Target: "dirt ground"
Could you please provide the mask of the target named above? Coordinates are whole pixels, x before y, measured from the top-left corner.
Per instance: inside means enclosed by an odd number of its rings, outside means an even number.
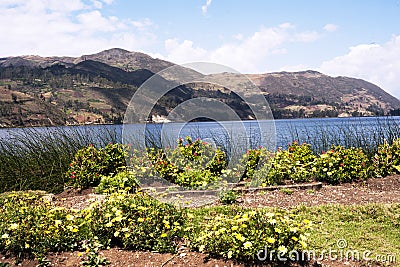
[[[266,206],[288,208],[303,204],[308,206],[335,203],[349,205],[356,204],[379,203],[400,203],[400,176],[391,176],[384,178],[376,178],[360,183],[337,185],[338,186],[324,185],[318,190],[289,189],[290,191],[285,190],[263,191],[248,193],[242,196],[239,200],[238,205],[249,207],[261,207]],[[190,266],[223,267],[235,267],[254,266],[248,263],[238,262],[210,257],[209,255],[190,251],[186,247],[181,247],[177,254],[163,254],[150,252],[136,251],[129,251],[116,248],[112,248],[101,252],[110,262],[110,267],[130,266],[134,267],[139,266],[148,267],[179,266],[183,267]],[[91,199],[95,198],[100,199],[103,197],[93,194],[92,190],[86,190],[82,192],[78,192],[71,190],[54,196],[54,200],[60,205],[71,208],[75,208],[79,209],[87,206]],[[66,252],[62,253],[53,253],[48,255],[48,259],[52,260],[52,266],[70,267],[79,266],[80,258],[77,252]],[[345,262],[325,260],[321,262],[313,261],[304,264],[296,263],[289,266],[337,267],[338,266],[376,266],[376,263]],[[10,266],[17,266],[13,264],[14,259],[5,257],[0,254],[0,263],[10,263]],[[17,265],[20,266],[32,267],[37,265],[37,261],[30,261],[27,260]],[[265,265],[263,266],[286,266],[281,264]]]
[[[292,189],[289,191],[278,190],[267,192],[248,193],[242,197],[240,205],[247,207],[260,207],[267,206],[274,207],[289,208],[303,204],[307,206],[311,206],[327,204],[343,204],[348,205],[357,204],[380,203],[400,203],[400,176],[390,176],[390,177],[370,179],[361,183],[349,183],[335,186],[329,185],[323,185],[321,189],[317,190],[310,190]]]

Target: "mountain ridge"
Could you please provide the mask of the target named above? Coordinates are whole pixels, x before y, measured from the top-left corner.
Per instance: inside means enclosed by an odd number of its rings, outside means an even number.
[[[245,74],[222,73],[203,75],[193,70],[138,52],[131,52],[117,47],[94,54],[77,57],[56,57],[22,56],[0,58],[0,126],[7,127],[16,126],[61,125],[97,123],[121,123],[127,106],[131,98],[141,84],[154,74],[161,72],[163,83],[174,82],[174,74],[162,71],[173,66],[185,75],[208,78],[218,81],[223,80],[226,87],[198,82],[182,85],[170,92],[157,103],[149,119],[165,116],[175,107],[186,100],[196,97],[213,97],[231,106],[243,120],[253,118],[248,105],[241,100],[236,93],[243,93],[253,97],[257,95],[248,88],[245,81],[248,78],[256,84],[269,103],[275,118],[321,117],[372,116],[396,114],[400,109],[400,101],[376,85],[361,79],[340,76],[332,77],[314,70],[308,70],[296,72],[276,72],[260,74]],[[239,88],[232,91],[228,88]]]

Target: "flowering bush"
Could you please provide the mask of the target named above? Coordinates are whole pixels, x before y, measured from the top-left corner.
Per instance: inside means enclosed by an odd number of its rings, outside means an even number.
[[[379,177],[382,177],[393,174],[400,173],[400,138],[393,141],[392,145],[390,145],[386,142],[383,144],[378,146],[378,149],[372,160],[374,169],[374,174]]]
[[[5,251],[14,255],[19,259],[25,257],[34,256],[39,260],[45,261],[45,254],[50,251],[61,251],[77,249],[81,240],[87,239],[91,236],[84,219],[84,216],[79,211],[66,209],[58,207],[52,207],[49,202],[43,198],[43,193],[27,192],[12,192],[0,196],[0,251]]]
[[[86,265],[100,261],[105,264],[107,260],[99,255],[98,251],[101,247],[116,246],[131,249],[148,250],[162,252],[176,252],[177,241],[185,238],[194,249],[230,258],[253,259],[261,249],[267,248],[280,251],[284,254],[290,249],[301,249],[306,247],[306,232],[310,225],[309,221],[298,220],[294,215],[283,212],[269,213],[264,210],[249,211],[239,207],[232,207],[229,212],[220,211],[213,217],[201,217],[202,210],[182,209],[169,204],[160,202],[141,192],[130,194],[125,191],[109,195],[104,201],[95,202],[81,211],[55,207],[44,198],[44,193],[32,192],[11,193],[0,196],[0,251],[7,254],[11,254],[20,258],[33,256],[45,263],[46,252],[55,251],[80,250],[85,251],[86,257],[82,257],[82,264]],[[198,213],[195,217],[191,212]]]
[[[272,153],[268,152],[265,148],[261,148],[255,149],[251,149],[246,152],[243,156],[241,160],[242,165],[246,166],[245,167],[244,172],[242,178],[242,180],[250,179],[253,178],[255,172],[260,168],[265,167],[266,163],[269,167],[269,161],[272,157]]]
[[[118,144],[113,144],[109,143],[105,148],[99,149],[95,148],[93,145],[80,149],[75,155],[66,174],[68,180],[67,184],[75,188],[85,189],[91,186],[96,186],[100,183],[101,175],[108,175],[115,174],[119,168],[126,166],[125,158],[127,155],[127,151],[128,147]]]
[[[101,179],[99,184],[96,188],[96,192],[101,194],[104,193],[110,193],[117,192],[120,190],[124,190],[128,192],[134,192],[137,188],[139,184],[139,183],[136,177],[135,172],[129,171],[122,171],[124,172],[119,172],[115,175],[101,176]]]
[[[320,155],[315,162],[315,166],[313,169],[317,180],[334,184],[353,181],[362,180],[370,177],[370,163],[368,157],[366,156],[361,148],[345,148],[341,146],[332,146],[332,149]]]
[[[207,219],[198,225],[199,231],[191,239],[190,246],[202,252],[204,252],[229,258],[234,258],[246,260],[257,260],[260,251],[267,248],[269,252],[273,250],[283,256],[292,250],[301,250],[307,248],[307,241],[308,231],[311,225],[311,221],[297,219],[295,215],[283,212],[271,213],[259,208],[259,210],[245,211],[239,212],[235,215],[219,215]],[[276,253],[271,260],[276,260]]]
[[[175,238],[181,236],[181,226],[183,225],[185,218],[183,211],[170,204],[160,202],[141,192],[133,194],[120,193],[111,195],[105,202],[94,205],[90,211],[90,219],[96,224],[92,224],[92,230],[94,235],[99,237],[99,241],[104,244],[111,245],[121,245],[126,248],[135,249],[141,249],[162,252],[175,252],[177,246],[174,242]]]
[[[314,155],[310,145],[305,143],[300,145],[295,141],[291,144],[290,144],[287,150],[278,149],[274,156],[270,161],[270,166],[268,165],[263,166],[260,170],[255,172],[254,177],[264,183],[269,185],[280,184],[286,180],[290,180],[294,182],[301,182],[310,181],[313,176],[312,167],[314,163],[316,156]]]
[[[175,184],[190,187],[195,187],[204,186],[213,182],[217,181],[223,170],[226,166],[226,157],[224,152],[219,149],[215,149],[209,144],[199,139],[192,141],[191,137],[186,137],[186,143],[184,143],[183,139],[179,139],[177,148],[173,149],[158,150],[152,149],[148,150],[148,155],[156,171],[165,179]]]

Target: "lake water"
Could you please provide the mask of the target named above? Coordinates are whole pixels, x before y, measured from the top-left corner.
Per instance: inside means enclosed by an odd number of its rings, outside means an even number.
[[[311,143],[316,150],[328,149],[333,143],[348,146],[372,146],[382,142],[384,138],[389,139],[400,136],[400,117],[357,117],[355,118],[329,118],[299,119],[264,121],[213,122],[172,123],[139,125],[103,125],[25,128],[16,128],[0,129],[0,138],[7,138],[22,132],[44,133],[49,134],[53,132],[62,131],[73,136],[77,133],[89,135],[96,134],[98,138],[111,132],[115,133],[116,141],[124,140],[125,143],[137,144],[146,142],[147,146],[150,142],[161,142],[163,146],[173,145],[177,138],[187,136],[209,140],[220,146],[226,146],[229,141],[233,144],[245,142],[247,147],[264,146],[272,150],[281,147],[285,148],[289,142],[295,141]]]

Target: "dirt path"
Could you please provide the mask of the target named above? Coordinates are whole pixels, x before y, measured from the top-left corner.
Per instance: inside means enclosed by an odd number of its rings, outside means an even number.
[[[336,186],[324,185],[320,190],[298,190],[298,189],[287,191],[280,190],[272,191],[267,191],[247,194],[242,197],[240,205],[247,207],[258,207],[269,206],[274,207],[289,208],[303,204],[307,206],[312,206],[326,204],[343,204],[348,205],[357,204],[380,203],[400,203],[400,176],[390,176],[390,177],[370,179],[366,182],[354,184],[345,184]]]

